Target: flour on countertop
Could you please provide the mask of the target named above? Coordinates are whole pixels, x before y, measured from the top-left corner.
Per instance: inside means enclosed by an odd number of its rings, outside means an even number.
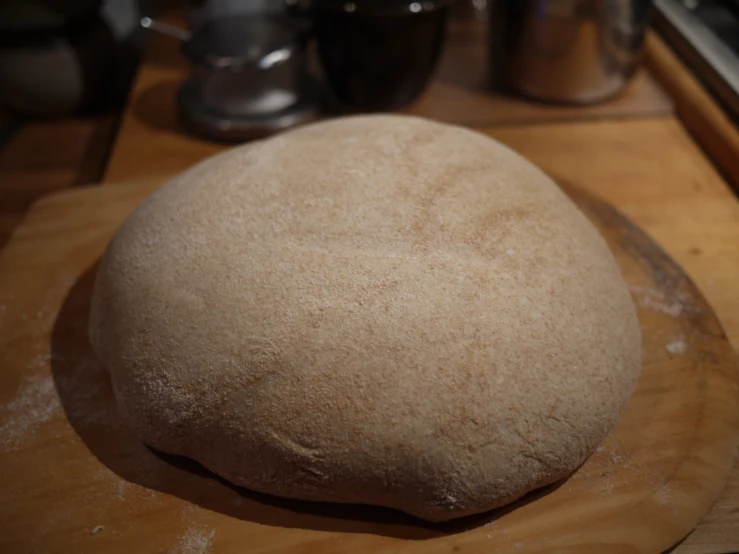
[[[32,325],[7,325],[4,330],[7,334],[3,338],[5,344],[11,344],[17,338],[32,342],[36,354],[28,361],[16,393],[11,399],[0,404],[0,449],[15,450],[24,442],[32,438],[40,426],[62,413],[61,404],[50,369],[53,357],[48,351],[49,338],[58,315],[60,305],[78,278],[77,272],[66,270],[59,273],[40,296],[40,307],[18,314],[9,308],[15,303],[17,297],[13,294],[4,294],[0,300],[0,319],[13,318],[2,323],[19,322],[29,323]]]
[[[667,299],[661,290],[635,285],[629,285],[629,289],[632,293],[636,304],[640,307],[650,308],[655,311],[663,313],[672,317],[677,317],[685,310],[682,301]]]
[[[130,486],[128,482],[121,478],[119,478],[115,484],[116,490],[116,498],[121,500],[125,500],[127,490]]]
[[[680,356],[685,354],[688,348],[687,344],[684,340],[678,339],[673,340],[664,346],[667,352],[673,355]]]
[[[51,420],[60,410],[60,401],[51,375],[33,375],[24,378],[15,397],[5,404],[0,406],[0,447],[11,451],[16,448],[36,431],[39,426]],[[34,359],[33,364],[47,364],[40,356],[38,359]]]
[[[626,486],[640,484],[646,485],[651,488],[659,486],[664,482],[664,477],[659,469],[654,467],[646,460],[640,458],[637,452],[628,453],[618,446],[607,442],[607,443],[597,448],[593,455],[571,478],[564,486],[568,488],[575,482],[582,480],[588,481],[587,485],[589,490],[598,495],[610,495]]]
[[[174,552],[177,554],[207,554],[210,550],[212,540],[215,534],[215,529],[209,532],[192,528],[184,532],[178,539],[176,543]]]

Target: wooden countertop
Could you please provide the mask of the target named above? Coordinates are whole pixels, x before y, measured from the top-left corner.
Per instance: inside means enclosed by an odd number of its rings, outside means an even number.
[[[109,112],[101,115],[73,118],[56,121],[27,121],[22,123],[9,120],[4,135],[0,140],[0,252],[30,206],[40,197],[69,188],[98,182],[103,174],[107,152],[115,133],[117,117]]]
[[[478,128],[524,154],[555,178],[576,184],[605,198],[655,238],[692,277],[716,311],[734,348],[739,348],[739,203],[729,187],[677,118],[672,103],[650,75],[643,71],[620,97],[602,105],[580,109],[542,106],[515,99],[492,96],[483,90],[484,68],[481,44],[471,39],[466,23],[458,23],[454,30],[437,79],[422,99],[407,111]],[[136,80],[106,175],[107,182],[174,173],[225,147],[184,135],[177,125],[173,94],[187,71],[177,53],[176,44],[160,37],[152,37],[147,55]],[[739,469],[737,465],[719,502],[695,531],[673,551],[677,554],[719,554],[739,551]]]

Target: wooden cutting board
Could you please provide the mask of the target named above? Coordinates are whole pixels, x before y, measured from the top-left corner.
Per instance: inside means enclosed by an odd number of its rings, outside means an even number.
[[[679,267],[646,236],[612,208],[582,192],[570,193],[606,237],[633,292],[643,332],[643,373],[633,397],[620,422],[602,446],[572,477],[503,509],[443,525],[430,525],[396,512],[376,508],[319,504],[280,499],[237,489],[189,461],[156,454],[137,441],[118,418],[107,374],[94,358],[87,341],[87,316],[96,263],[117,225],[161,180],[107,186],[49,197],[36,205],[13,237],[0,261],[0,551],[8,553],[49,552],[135,552],[288,554],[309,553],[521,553],[658,553],[685,537],[715,501],[731,468],[739,419],[739,392],[733,353],[712,310]]]

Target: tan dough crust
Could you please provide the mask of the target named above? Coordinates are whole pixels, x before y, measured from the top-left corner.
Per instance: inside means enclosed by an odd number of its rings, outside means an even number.
[[[615,262],[602,237],[552,181],[529,162],[488,137],[458,127],[402,116],[363,116],[318,123],[212,157],[175,178],[146,200],[117,232],[100,265],[93,301],[90,335],[96,353],[109,369],[120,410],[142,441],[162,451],[191,457],[230,481],[257,491],[295,498],[389,506],[435,522],[489,510],[569,474],[591,454],[619,418],[640,372],[640,332],[632,301]]]

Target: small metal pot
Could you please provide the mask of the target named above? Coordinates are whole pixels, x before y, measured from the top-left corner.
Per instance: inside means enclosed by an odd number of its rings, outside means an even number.
[[[450,0],[420,1],[398,0],[314,0],[311,4],[314,17],[319,54],[327,79],[340,102],[356,109],[388,109],[403,106],[415,100],[426,86],[437,64],[445,36]]]
[[[299,21],[276,14],[259,14],[238,16],[213,20],[202,25],[194,35],[182,44],[182,52],[191,64],[191,81],[199,94],[202,108],[227,116],[244,117],[258,116],[283,110],[296,102],[304,75],[307,28]]]
[[[504,0],[493,0],[491,18],[493,45],[493,70],[514,89],[525,95],[549,101],[586,104],[603,100],[619,92],[633,75],[640,61],[645,34],[649,25],[652,6],[652,0],[519,0],[515,2]]]

